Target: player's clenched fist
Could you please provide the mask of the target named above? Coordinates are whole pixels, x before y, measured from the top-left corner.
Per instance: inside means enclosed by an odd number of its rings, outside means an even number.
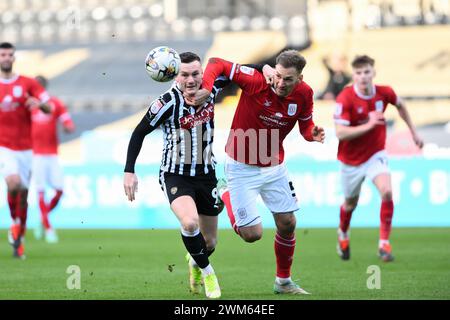
[[[183,94],[184,97],[187,103],[191,105],[198,106],[203,105],[207,100],[210,96],[211,92],[205,89],[200,89],[193,95]]]
[[[125,193],[128,198],[129,202],[135,200],[135,194],[138,190],[138,181],[137,176],[133,173],[125,172],[124,177],[124,187]]]
[[[314,126],[312,130],[312,134],[313,140],[318,142],[323,143],[325,138],[325,132],[323,128],[318,126]]]
[[[384,116],[382,112],[375,111],[371,111],[370,113],[369,111],[369,120],[368,122],[369,124],[372,128],[376,126],[377,125],[384,125],[385,123],[385,121]]]

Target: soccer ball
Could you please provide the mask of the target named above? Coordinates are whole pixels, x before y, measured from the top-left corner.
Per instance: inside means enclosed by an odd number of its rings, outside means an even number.
[[[160,82],[166,82],[171,80],[175,78],[179,71],[180,66],[181,62],[179,54],[173,49],[166,46],[161,46],[153,49],[149,52],[145,60],[145,66],[147,72],[153,80]]]

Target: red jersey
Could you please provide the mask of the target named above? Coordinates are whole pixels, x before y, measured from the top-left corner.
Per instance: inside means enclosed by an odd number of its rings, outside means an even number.
[[[37,98],[42,102],[47,102],[49,97],[44,88],[34,79],[17,75],[10,79],[4,79],[0,78],[0,146],[19,151],[24,150],[31,149],[31,121],[30,108],[24,104],[30,96]]]
[[[394,105],[398,105],[398,99],[396,94],[392,88],[388,86],[374,86],[372,96],[366,96],[358,92],[356,86],[354,85],[345,88],[338,96],[336,100],[337,104],[334,116],[335,123],[348,126],[357,126],[365,123],[369,120],[368,112],[375,111],[384,112],[389,103]],[[386,135],[386,125],[377,125],[376,127],[364,134],[354,139],[339,141],[338,152],[338,159],[343,163],[354,166],[359,165],[367,161],[371,156],[377,152],[385,149]]]
[[[51,106],[51,111],[48,115],[39,109],[35,109],[31,110],[32,118],[32,149],[34,154],[52,155],[57,154],[58,146],[57,124],[59,120],[62,124],[72,123],[71,117],[63,103],[55,97],[51,97],[48,104]]]
[[[277,165],[283,162],[284,156],[283,141],[298,121],[301,134],[306,140],[313,141],[311,131],[314,126],[312,118],[313,106],[313,90],[304,82],[299,83],[288,97],[281,97],[277,95],[271,85],[267,84],[263,75],[255,69],[226,61],[218,58],[212,58],[206,68],[203,80],[203,87],[211,91],[215,79],[221,75],[225,75],[232,81],[239,85],[242,91],[232,124],[230,133],[225,150],[229,156],[239,162],[264,167]]]

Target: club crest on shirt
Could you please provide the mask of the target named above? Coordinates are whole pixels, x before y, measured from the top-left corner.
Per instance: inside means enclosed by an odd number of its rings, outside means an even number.
[[[17,98],[21,97],[23,93],[23,88],[20,86],[14,86],[13,89],[13,96]]]
[[[295,115],[297,111],[297,104],[289,104],[288,107],[288,115],[291,116]]]
[[[375,107],[376,111],[382,112],[383,110],[384,104],[383,106],[383,101],[379,100],[375,102]]]
[[[360,114],[362,114],[364,110],[362,106],[359,106],[357,109],[357,113]]]
[[[177,187],[172,187],[170,190],[171,194],[174,195],[177,193],[178,189]]]
[[[237,213],[240,219],[245,219],[247,217],[247,213],[245,208],[239,208],[237,211]]]

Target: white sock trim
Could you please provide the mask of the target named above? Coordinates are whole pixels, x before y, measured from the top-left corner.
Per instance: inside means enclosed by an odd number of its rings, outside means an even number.
[[[208,266],[203,269],[201,269],[202,274],[204,277],[215,273],[213,268],[210,263]]]
[[[288,283],[292,281],[291,277],[285,278],[276,277],[276,283],[282,285]]]
[[[391,243],[388,241],[390,240],[384,240],[380,239],[379,242],[379,247],[380,249],[383,245]]]
[[[186,230],[181,227],[181,234],[186,237],[193,237],[197,236],[200,232],[200,229],[198,228],[192,232]]]

